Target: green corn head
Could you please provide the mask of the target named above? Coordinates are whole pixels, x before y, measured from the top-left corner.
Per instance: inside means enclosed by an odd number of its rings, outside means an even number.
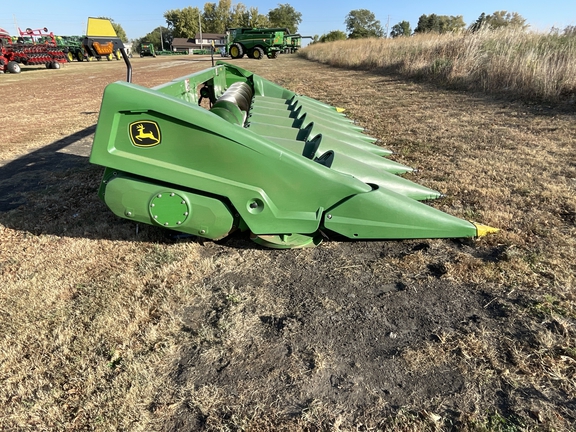
[[[237,66],[220,62],[216,66],[150,89],[126,82],[111,83],[105,90],[90,158],[90,162],[106,167],[98,195],[116,215],[131,220],[211,239],[220,239],[237,229],[248,231],[253,240],[268,247],[285,248],[313,246],[334,233],[352,239],[390,239],[472,237],[482,235],[491,229],[451,216],[421,202],[439,197],[440,193],[397,176],[412,169],[385,157],[391,153],[377,144],[338,109],[290,91]]]

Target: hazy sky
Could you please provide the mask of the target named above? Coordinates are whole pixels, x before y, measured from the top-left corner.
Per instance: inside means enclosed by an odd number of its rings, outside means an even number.
[[[554,26],[562,29],[568,25],[576,25],[576,0],[552,0],[546,1],[524,0],[486,0],[474,2],[443,0],[429,1],[401,1],[387,2],[380,0],[339,1],[319,0],[284,0],[272,3],[259,0],[248,0],[240,2],[249,7],[257,7],[261,14],[266,14],[280,4],[289,4],[302,14],[302,20],[298,31],[303,35],[321,35],[333,30],[345,30],[344,20],[347,14],[353,9],[367,9],[372,11],[385,29],[403,20],[409,21],[413,30],[416,26],[419,16],[423,14],[452,15],[462,15],[467,25],[475,21],[482,12],[489,14],[499,10],[520,13],[535,30],[546,30]],[[180,9],[190,6],[202,8],[206,2],[193,2],[186,0],[151,1],[145,0],[126,2],[122,1],[102,0],[83,2],[67,0],[52,1],[40,0],[5,1],[0,10],[0,26],[16,36],[18,26],[22,29],[47,27],[48,30],[60,35],[85,35],[87,17],[106,16],[121,24],[130,39],[141,37],[161,25],[167,26],[163,16],[164,12],[171,9]]]

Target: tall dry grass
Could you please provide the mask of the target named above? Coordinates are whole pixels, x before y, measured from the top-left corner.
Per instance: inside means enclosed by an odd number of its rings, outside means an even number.
[[[524,31],[515,29],[505,29],[497,31],[484,31],[475,33],[425,34],[393,39],[362,39],[313,44],[300,51],[305,58],[335,66],[368,69],[379,69],[400,73],[407,76],[429,79],[452,86],[532,100],[549,101],[574,100],[576,96],[576,36],[567,36]]]

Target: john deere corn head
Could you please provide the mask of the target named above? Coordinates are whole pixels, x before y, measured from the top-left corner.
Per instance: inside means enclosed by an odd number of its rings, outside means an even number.
[[[147,88],[121,81],[108,85],[105,90],[90,159],[92,163],[104,166],[105,170],[99,193],[101,198],[116,215],[134,221],[211,239],[223,238],[235,230],[247,231],[256,243],[276,248],[287,248],[315,246],[324,238],[336,234],[352,239],[388,239],[473,237],[482,235],[491,229],[449,215],[419,201],[437,198],[441,194],[397,176],[412,169],[386,158],[391,152],[375,144],[375,140],[336,108],[290,91],[242,68],[219,62],[216,66],[153,88]]]

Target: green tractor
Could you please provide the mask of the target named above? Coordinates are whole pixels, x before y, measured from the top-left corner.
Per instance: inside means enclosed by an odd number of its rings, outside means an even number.
[[[143,42],[140,47],[140,57],[151,56],[156,58],[156,54],[155,49],[153,44],[148,42]]]
[[[68,62],[71,62],[75,60],[80,61],[84,61],[85,56],[85,52],[82,46],[82,36],[55,36],[56,41],[57,45],[64,53]]]
[[[228,53],[232,59],[242,58],[245,54],[250,58],[261,60],[265,56],[272,59],[277,57],[285,48],[285,36],[289,34],[289,30],[285,28],[235,28],[227,30],[228,40]]]

